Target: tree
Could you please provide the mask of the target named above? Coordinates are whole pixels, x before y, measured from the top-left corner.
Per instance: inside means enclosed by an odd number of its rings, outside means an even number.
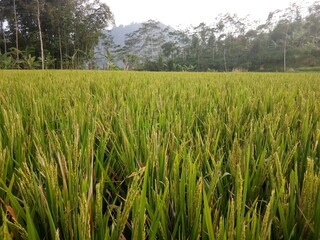
[[[122,46],[124,47],[119,47],[116,51],[117,58],[123,62],[124,66],[124,70],[127,71],[136,68],[139,62],[139,56],[131,53],[131,49],[126,46]]]
[[[99,67],[104,69],[109,70],[115,66],[113,61],[116,59],[116,51],[121,47],[117,45],[114,42],[113,36],[111,35],[111,31],[107,31],[105,32],[104,32],[102,37],[101,37],[99,42],[95,49],[96,49],[97,54],[96,55],[97,58],[99,63]]]
[[[206,71],[208,68],[208,62],[204,55],[205,51],[206,53],[208,41],[211,35],[211,29],[204,23],[200,23],[199,25],[194,28],[195,32],[192,36],[192,48],[194,51],[197,61],[197,67],[198,71]]]
[[[19,53],[18,55],[19,49],[19,35],[18,22],[17,15],[16,4],[16,0],[13,0],[13,10],[14,16],[15,32],[16,48],[17,50],[16,61],[19,62]]]
[[[161,51],[161,45],[165,42],[166,38],[166,34],[169,30],[161,26],[160,22],[150,20],[142,24],[142,27],[132,33],[128,34],[126,37],[125,45],[128,51],[132,54],[138,55],[145,59],[156,60],[158,55]]]
[[[4,11],[5,13],[5,7],[3,3],[2,4],[2,0],[0,0],[0,26],[2,35],[3,47],[4,54],[8,53],[7,52],[7,44],[6,33],[4,27],[5,16]],[[0,54],[1,52],[1,46],[0,48]]]
[[[175,43],[171,41],[170,41],[168,42],[167,42],[161,45],[161,49],[164,56],[168,59],[172,59],[174,58],[176,53],[178,52],[178,48],[176,44],[177,43]]]
[[[42,33],[40,17],[40,13],[42,8],[43,8],[42,4],[40,4],[40,0],[36,0],[37,4],[37,21],[39,32],[39,37],[41,53],[41,62],[42,70],[46,69],[45,68],[45,60],[44,51],[43,42]]]
[[[184,30],[179,30],[171,31],[168,33],[169,43],[170,41],[176,44],[176,48],[177,46],[175,58],[180,58],[184,61],[186,61],[190,54],[190,48],[191,40],[189,28]]]
[[[271,33],[271,37],[275,40],[275,44],[276,43],[282,42],[283,60],[283,71],[286,72],[287,70],[287,55],[289,46],[289,42],[294,34],[294,33],[298,31],[298,26],[301,21],[302,21],[301,10],[301,6],[293,2],[290,6],[283,11],[278,10],[271,13],[269,15],[268,21],[270,21],[275,17],[278,15],[278,19],[279,19],[275,27],[272,31]]]

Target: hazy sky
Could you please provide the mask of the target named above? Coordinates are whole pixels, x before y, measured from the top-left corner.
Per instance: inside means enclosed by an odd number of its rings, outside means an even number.
[[[289,5],[292,0],[267,0],[263,1],[259,0],[183,0],[102,0],[110,7],[115,16],[116,24],[117,25],[123,24],[124,25],[134,22],[142,22],[151,19],[157,20],[174,27],[181,25],[181,27],[188,27],[190,24],[195,25],[202,22],[211,23],[215,20],[214,19],[219,13],[223,14],[227,12],[231,13],[235,13],[242,17],[250,15],[252,19],[259,19],[264,21],[267,17],[269,12],[278,9],[283,9],[289,6]]]

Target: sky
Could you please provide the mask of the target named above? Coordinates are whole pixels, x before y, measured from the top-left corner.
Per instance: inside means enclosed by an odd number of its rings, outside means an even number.
[[[110,7],[115,17],[116,25],[127,25],[133,22],[143,22],[150,19],[157,20],[173,27],[179,27],[184,28],[190,26],[190,25],[195,26],[202,22],[209,24],[214,22],[214,20],[219,14],[234,13],[241,17],[249,16],[250,20],[256,20],[265,21],[268,16],[269,12],[279,9],[284,9],[289,6],[292,0],[266,0],[264,1],[258,0],[181,0],[101,0],[104,2]]]

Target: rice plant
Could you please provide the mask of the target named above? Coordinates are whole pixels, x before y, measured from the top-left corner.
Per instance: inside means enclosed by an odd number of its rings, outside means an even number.
[[[289,239],[320,239],[320,176],[319,172],[320,144],[320,79],[318,74],[312,73],[279,74],[275,73],[176,73],[67,71],[0,71],[0,239],[76,239]]]

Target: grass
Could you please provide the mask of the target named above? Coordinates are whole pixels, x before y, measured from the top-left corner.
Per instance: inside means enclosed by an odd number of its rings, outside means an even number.
[[[271,73],[156,73],[68,71],[0,71],[0,239],[235,239],[320,239],[320,178],[319,171],[320,145],[320,79],[317,73],[277,74]]]

